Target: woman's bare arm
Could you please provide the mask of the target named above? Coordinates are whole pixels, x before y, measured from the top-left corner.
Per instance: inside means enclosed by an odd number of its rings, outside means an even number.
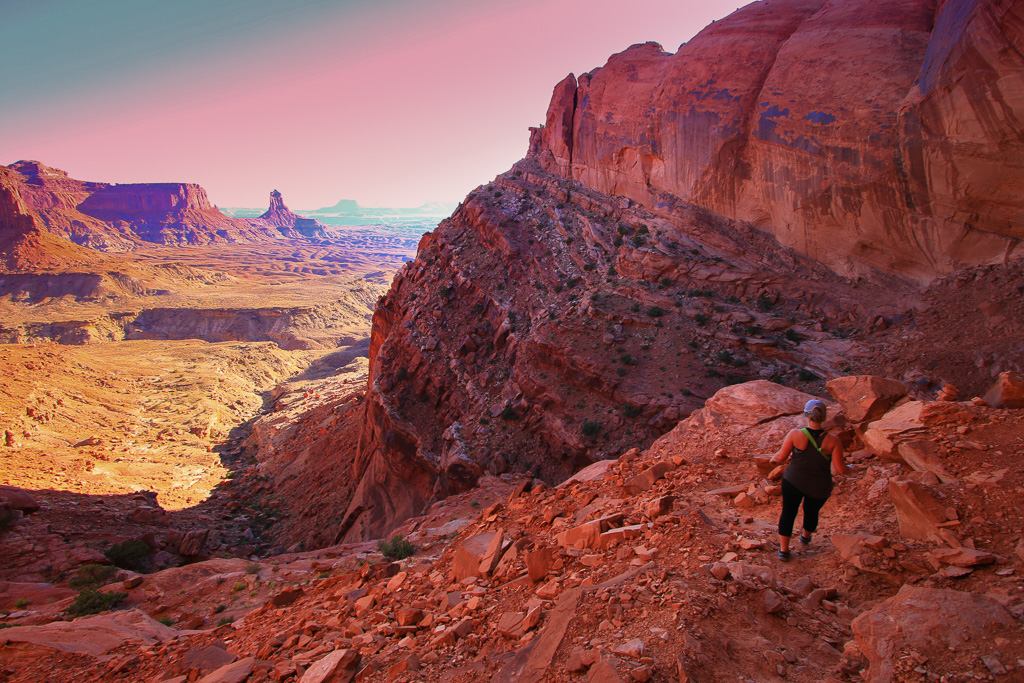
[[[845,475],[851,472],[850,468],[846,466],[844,458],[844,453],[841,440],[833,436],[832,437],[834,443],[831,454],[832,465],[834,472],[841,475]]]
[[[791,455],[793,448],[794,435],[797,430],[791,430],[787,435],[779,451],[771,458],[770,462],[778,464],[786,461]]]

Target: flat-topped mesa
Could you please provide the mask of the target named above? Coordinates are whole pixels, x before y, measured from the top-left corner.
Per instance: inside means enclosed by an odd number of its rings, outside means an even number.
[[[768,0],[751,4],[710,26],[672,55],[652,43],[632,47],[577,80],[571,76],[556,85],[544,127],[533,131],[530,154],[549,170],[606,193],[624,195],[657,212],[668,194],[771,232],[781,242],[847,275],[868,275],[877,270],[923,283],[966,266],[1000,262],[1020,255],[1024,228],[1024,100],[1024,61],[1019,50],[1020,2],[1005,0],[843,0]]]
[[[154,242],[168,244],[206,244],[216,242],[245,242],[280,238],[280,231],[260,221],[229,218],[211,204],[204,189],[195,183],[144,183],[114,184],[75,180],[65,172],[34,161],[20,161],[8,167],[11,186],[16,186],[23,201],[38,219],[42,230],[81,245],[104,250],[129,250],[139,242]]]
[[[281,193],[275,189],[270,194],[270,201],[268,210],[260,216],[260,220],[279,229],[288,236],[311,236],[323,230],[327,227],[316,220],[299,216],[290,210],[284,203]]]

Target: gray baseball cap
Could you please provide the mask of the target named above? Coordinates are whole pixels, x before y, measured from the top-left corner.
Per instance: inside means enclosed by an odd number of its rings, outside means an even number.
[[[813,416],[819,421],[823,421],[827,413],[827,407],[824,402],[816,399],[812,399],[805,404],[804,411],[805,415],[809,416]]]

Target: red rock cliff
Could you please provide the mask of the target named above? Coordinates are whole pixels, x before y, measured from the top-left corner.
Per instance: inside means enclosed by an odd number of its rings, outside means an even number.
[[[421,241],[417,258],[400,271],[375,313],[366,417],[352,479],[358,484],[337,540],[377,537],[433,500],[470,487],[482,476],[517,470],[554,482],[583,465],[648,444],[724,384],[761,377],[821,394],[820,380],[876,363],[888,345],[901,342],[926,308],[916,285],[964,266],[1014,259],[1021,236],[1021,105],[1020,2],[992,0],[770,0],[750,5],[708,28],[672,56],[653,44],[634,46],[578,80],[571,76],[556,86],[544,127],[533,132],[528,160],[470,194],[455,213]],[[952,339],[941,360],[947,368],[977,368],[972,344]],[[1016,262],[963,276],[1013,280]],[[1010,335],[995,341],[1002,351],[1018,341]]]
[[[38,217],[44,230],[82,245],[107,250],[127,250],[140,241],[170,244],[201,244],[230,241],[255,241],[280,237],[278,230],[264,222],[229,218],[211,205],[203,188],[190,183],[143,183],[115,185],[71,179],[64,172],[33,161],[21,161],[10,166],[12,182],[17,184],[21,197]]]
[[[637,45],[611,58],[606,66],[556,85],[544,128],[534,131],[530,152],[548,169],[603,192],[625,195],[656,211],[668,194],[771,231],[782,242],[846,275],[880,270],[923,282],[967,265],[994,263],[1016,255],[1024,230],[1024,151],[1022,123],[1024,83],[1024,3],[1013,0],[768,0],[753,3],[709,27],[672,55],[655,44]]]

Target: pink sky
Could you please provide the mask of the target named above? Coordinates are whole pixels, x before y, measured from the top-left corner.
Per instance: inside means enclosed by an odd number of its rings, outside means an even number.
[[[190,181],[204,185],[212,201],[222,206],[265,207],[270,189],[280,189],[291,208],[314,209],[347,197],[369,206],[414,206],[429,200],[456,201],[525,155],[529,126],[542,123],[552,86],[570,72],[579,74],[603,64],[609,55],[640,41],[655,40],[672,52],[709,22],[735,10],[737,0],[704,2],[576,0],[429,3],[395,0],[371,4],[321,3],[293,21],[242,17],[228,37],[185,24],[180,41],[153,29],[156,39],[140,42],[139,54],[118,54],[109,65],[97,54],[76,72],[73,64],[93,57],[87,52],[69,56],[70,70],[63,78],[33,79],[31,58],[16,66],[25,88],[18,92],[17,104],[0,110],[0,164],[28,158],[61,168],[80,179],[119,182]],[[7,20],[10,32],[19,30],[17,12]]]

